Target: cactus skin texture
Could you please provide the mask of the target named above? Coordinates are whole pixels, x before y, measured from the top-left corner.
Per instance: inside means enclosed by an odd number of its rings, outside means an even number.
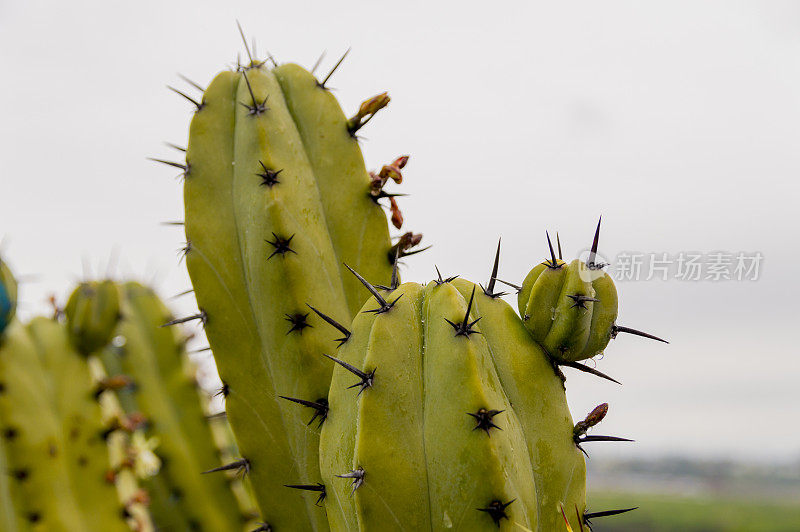
[[[186,159],[184,188],[186,245],[185,258],[205,330],[223,383],[227,415],[264,521],[277,530],[327,530],[325,511],[315,505],[315,497],[279,497],[287,478],[301,477],[310,482],[319,482],[318,429],[302,422],[305,412],[279,395],[314,401],[327,396],[331,366],[319,355],[332,337],[324,322],[307,307],[324,308],[328,316],[347,327],[365,296],[348,272],[344,276],[342,262],[355,265],[372,280],[388,282],[392,274],[391,245],[386,217],[373,190],[352,128],[332,95],[314,76],[297,65],[287,64],[269,70],[262,64],[254,63],[235,72],[220,72],[205,91],[191,123]]]
[[[241,531],[244,520],[225,476],[201,476],[201,472],[219,465],[219,456],[201,404],[196,382],[185,351],[185,341],[174,328],[163,328],[162,324],[171,319],[170,312],[151,289],[135,282],[128,282],[120,286],[122,315],[114,346],[102,358],[116,358],[116,371],[131,376],[136,385],[135,389],[119,391],[123,405],[134,400],[136,409],[147,418],[148,435],[157,437],[159,444],[155,451],[162,460],[162,469],[146,487],[160,488],[151,493],[155,525],[168,530],[201,531]]]
[[[120,297],[118,288],[114,282],[109,280],[83,282],[76,288],[70,296],[64,310],[67,320],[67,324],[71,340],[79,352],[87,356],[99,350],[110,342],[120,316]]]
[[[463,280],[433,282],[424,286],[406,282],[385,298],[396,303],[384,313],[374,313],[375,301],[369,301],[354,320],[352,334],[335,356],[372,378],[370,386],[358,387],[358,376],[340,364],[334,369],[329,398],[330,411],[323,425],[320,450],[325,495],[324,502],[333,530],[518,530],[518,524],[532,530],[561,530],[564,525],[558,504],[585,511],[585,462],[573,439],[573,426],[560,380],[545,353],[535,343],[510,306]],[[363,471],[362,484],[352,484],[353,478],[337,478],[351,471]],[[577,515],[572,523],[578,529]]]
[[[17,294],[17,283],[7,265],[0,259],[0,336],[14,318],[16,308]]]
[[[8,332],[0,352],[0,380],[3,384],[3,392],[0,396],[0,418],[8,452],[8,459],[18,485],[18,510],[33,530],[51,530],[122,531],[129,530],[114,484],[108,477],[108,451],[103,439],[104,427],[85,357],[71,347],[65,327],[56,321],[44,318],[35,318],[25,327],[15,323]]]

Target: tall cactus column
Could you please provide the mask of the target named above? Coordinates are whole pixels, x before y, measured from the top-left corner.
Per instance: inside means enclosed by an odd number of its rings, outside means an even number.
[[[232,466],[248,472],[264,521],[277,530],[327,530],[325,511],[316,505],[314,496],[288,493],[286,497],[277,497],[291,481],[319,482],[318,427],[304,423],[305,410],[280,397],[314,401],[326,398],[332,369],[319,354],[327,347],[331,332],[322,325],[327,318],[347,327],[364,298],[348,275],[344,278],[342,262],[356,264],[376,282],[390,282],[394,257],[404,255],[409,237],[395,255],[390,241],[386,217],[376,200],[390,195],[372,186],[354,132],[388,101],[387,96],[366,104],[355,118],[348,121],[325,85],[297,65],[283,65],[272,70],[256,62],[237,71],[220,73],[206,89],[191,124],[185,166],[185,199],[186,260],[202,320],[222,380],[227,415],[243,458]],[[308,305],[326,310],[325,317],[313,314]]]
[[[153,483],[158,487],[160,481],[166,481],[167,499],[176,499],[169,515],[153,515],[157,525],[170,529],[224,532],[241,531],[244,519],[227,480],[220,476],[202,476],[201,471],[219,466],[219,456],[201,404],[194,376],[187,373],[188,358],[185,353],[185,340],[173,329],[161,327],[171,314],[152,290],[138,283],[129,282],[120,286],[122,315],[118,331],[117,346],[104,355],[105,360],[112,359],[124,373],[131,376],[136,384],[135,390],[128,392],[147,421],[148,432],[159,441],[156,451],[162,462],[162,469]]]

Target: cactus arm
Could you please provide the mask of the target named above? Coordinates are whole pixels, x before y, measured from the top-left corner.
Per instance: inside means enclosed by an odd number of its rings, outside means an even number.
[[[186,523],[200,523],[205,529],[223,532],[240,530],[242,519],[235,499],[224,476],[202,476],[201,471],[220,465],[216,448],[202,409],[194,381],[184,370],[185,354],[182,340],[174,329],[161,327],[171,314],[151,290],[137,283],[130,282],[122,285],[123,301],[123,318],[118,331],[125,340],[120,357],[121,369],[133,378],[136,385],[137,405],[145,415],[160,443],[157,452],[165,463],[162,477],[168,479],[170,492],[177,497]],[[180,519],[171,519],[173,528]]]
[[[512,308],[502,300],[490,298],[482,294],[475,299],[476,314],[482,316],[481,330],[487,341],[503,387],[521,422],[534,471],[539,507],[539,525],[541,530],[558,530],[563,524],[558,504],[563,503],[564,507],[571,509],[577,506],[582,514],[585,507],[585,464],[583,456],[573,441],[573,421],[569,411],[561,380],[557,375],[547,355],[530,337],[529,333]],[[457,278],[453,283],[465,298],[469,296],[474,284]],[[571,511],[569,517],[574,530],[581,530],[576,518]]]
[[[164,475],[160,474],[149,476],[139,475],[133,480],[147,492],[149,498],[147,506],[152,522],[164,528],[178,532],[190,532],[186,518],[179,504],[179,498],[176,493],[171,490]],[[101,404],[107,419],[139,412],[134,390],[129,388],[117,390],[114,396],[118,403],[111,406],[105,397],[101,397]],[[118,346],[110,346],[100,353],[100,361],[103,375],[120,375],[126,372],[122,362],[122,349]],[[129,445],[132,434],[124,434],[120,445]],[[109,440],[109,447],[115,444],[120,440]],[[112,466],[116,464],[114,453],[112,452]],[[118,434],[112,433],[109,438],[116,438]],[[159,472],[163,471],[164,465],[162,461]],[[118,477],[118,486],[123,480]],[[143,431],[143,427],[136,430]]]
[[[102,435],[105,428],[100,407],[94,395],[94,388],[90,371],[85,357],[73,348],[64,325],[46,318],[35,318],[27,325],[48,375],[55,409],[61,421],[67,445],[63,451],[72,488],[78,506],[85,517],[87,531],[124,531],[128,530],[114,483],[108,481],[109,460],[108,449]]]
[[[28,529],[25,522],[21,517],[18,506],[20,505],[19,495],[15,485],[13,477],[9,474],[12,469],[8,461],[6,445],[3,437],[0,437],[0,531],[7,532],[21,532]]]
[[[512,450],[526,448],[522,430],[502,389],[482,335],[455,336],[453,329],[445,320],[460,321],[467,307],[466,299],[449,283],[436,286],[432,283],[429,287],[424,309],[425,354],[437,354],[424,357],[425,416],[424,424],[432,523],[432,530],[489,530],[492,520],[475,509],[488,507],[494,500],[503,503],[515,500],[506,510],[510,522],[532,529],[537,529],[537,503],[532,469],[528,456]],[[491,419],[503,429],[474,430],[477,423],[467,414],[481,409],[505,411]]]
[[[388,282],[392,272],[392,267],[387,255],[391,246],[385,212],[369,195],[369,178],[357,140],[348,130],[348,121],[332,93],[319,84],[312,74],[296,64],[284,64],[274,69],[290,112],[295,123],[313,172],[333,245],[337,253],[349,310],[349,316],[355,315],[361,308],[365,299],[363,287],[342,265],[346,263],[372,282]]]
[[[331,364],[318,354],[330,348],[330,337],[326,327],[307,327],[308,302],[325,309],[335,318],[346,322],[347,310],[341,279],[330,239],[325,229],[324,215],[311,170],[274,74],[266,70],[254,69],[247,72],[249,84],[239,84],[238,100],[243,102],[262,101],[269,96],[269,110],[262,115],[251,116],[249,108],[241,105],[237,111],[234,182],[235,210],[239,224],[239,237],[244,253],[244,263],[249,296],[261,337],[268,375],[277,394],[301,398],[324,397],[330,382]],[[289,439],[296,472],[280,479],[285,483],[298,474],[312,482],[319,481],[319,447],[318,431],[304,424],[305,412],[281,399],[281,415]],[[314,505],[314,499],[306,496],[307,513],[313,527],[319,530],[328,529],[323,510]],[[281,169],[280,183],[270,187],[261,186],[256,175],[262,162],[267,168]],[[278,239],[290,240],[290,252],[276,254]]]
[[[186,261],[199,307],[209,316],[204,329],[212,346],[218,371],[224,383],[232,383],[226,402],[227,417],[235,434],[240,453],[254,463],[250,473],[254,493],[265,519],[289,523],[306,512],[302,500],[277,499],[272,495],[283,490],[284,478],[292,472],[292,459],[286,435],[279,429],[280,411],[261,351],[261,344],[248,295],[233,203],[234,137],[236,107],[240,106],[236,94],[242,76],[234,72],[222,72],[214,79],[204,94],[204,107],[194,115],[191,125],[187,161],[192,167],[184,185],[185,225],[187,244]]]
[[[73,529],[86,530],[84,518],[76,503],[67,472],[64,438],[50,398],[49,384],[35,345],[26,328],[18,322],[12,322],[5,335],[0,350],[0,422],[6,444],[8,460],[16,483],[18,511],[32,530],[64,530]]]

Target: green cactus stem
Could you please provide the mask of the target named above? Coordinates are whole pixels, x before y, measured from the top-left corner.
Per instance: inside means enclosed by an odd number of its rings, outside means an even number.
[[[311,482],[319,482],[318,428],[301,422],[305,413],[280,395],[314,401],[326,397],[332,369],[319,354],[330,338],[330,331],[307,305],[325,309],[327,316],[346,327],[365,299],[355,280],[343,273],[343,261],[356,265],[373,281],[390,281],[394,257],[403,256],[419,238],[407,236],[397,250],[392,249],[386,217],[378,201],[390,194],[374,190],[354,133],[389,100],[384,96],[364,104],[354,122],[346,118],[332,94],[312,74],[290,63],[270,70],[262,63],[254,62],[234,72],[221,72],[204,92],[191,124],[185,164],[177,163],[184,171],[186,261],[200,311],[193,317],[202,321],[222,380],[228,420],[234,432],[264,520],[276,529],[325,530],[328,526],[324,511],[315,504],[315,497],[276,497],[289,477],[302,477]]]
[[[556,257],[548,234],[550,258],[535,266],[526,277],[518,293],[519,312],[532,336],[555,361],[572,364],[601,354],[612,338],[620,332],[626,332],[665,342],[659,338],[640,331],[617,325],[618,301],[616,289],[610,276],[602,269],[605,265],[596,262],[600,225],[599,221],[587,262],[576,259],[568,264]]]
[[[131,376],[136,383],[135,389],[121,392],[122,400],[129,408],[128,413],[140,412],[147,421],[147,435],[158,439],[158,447],[154,450],[162,462],[161,472],[146,483],[146,487],[155,489],[150,498],[157,504],[153,508],[155,526],[177,530],[240,531],[244,520],[227,480],[221,476],[201,476],[201,472],[219,464],[219,453],[207,422],[194,374],[195,370],[185,353],[185,340],[175,329],[161,327],[170,317],[170,312],[151,289],[135,282],[128,282],[120,286],[122,316],[113,347],[104,354],[104,360],[115,363],[117,371]]]
[[[28,529],[27,524],[22,518],[18,507],[21,503],[15,480],[11,474],[11,468],[8,459],[6,445],[4,439],[10,435],[7,433],[0,437],[0,529],[4,532],[20,532]]]

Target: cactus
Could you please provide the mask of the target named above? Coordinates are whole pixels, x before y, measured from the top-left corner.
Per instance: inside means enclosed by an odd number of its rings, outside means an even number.
[[[0,349],[0,419],[13,475],[18,483],[18,511],[34,530],[72,530],[101,531],[128,530],[123,506],[119,502],[114,484],[108,478],[108,452],[103,437],[105,432],[86,360],[70,346],[65,327],[56,321],[44,318],[34,318],[26,328],[18,323],[12,324]]]
[[[219,464],[219,456],[201,404],[194,373],[185,351],[185,340],[173,329],[160,327],[170,319],[170,312],[151,289],[134,282],[128,282],[120,286],[122,317],[113,346],[102,356],[109,371],[128,374],[136,384],[135,389],[118,392],[129,413],[141,412],[147,420],[147,433],[158,440],[157,453],[162,462],[161,472],[144,483],[151,496],[153,517],[157,526],[174,530],[193,530],[226,531],[241,530],[243,519],[227,480],[218,476],[201,477],[201,472]]]
[[[17,283],[7,265],[0,259],[0,336],[13,319],[16,311],[17,293]]]
[[[325,399],[332,369],[316,355],[330,336],[320,325],[332,320],[346,327],[364,300],[357,283],[342,266],[343,261],[355,266],[372,280],[391,281],[392,263],[419,242],[419,235],[407,233],[392,247],[386,217],[378,203],[384,197],[391,201],[392,221],[398,228],[403,222],[393,196],[382,189],[388,181],[401,182],[404,156],[370,176],[365,167],[355,134],[390,99],[384,94],[366,101],[349,121],[326,86],[330,74],[320,82],[311,73],[292,63],[270,68],[252,59],[249,65],[216,75],[199,102],[180,92],[196,106],[190,129],[185,164],[160,161],[183,169],[186,243],[184,253],[199,309],[198,314],[169,322],[173,324],[198,319],[203,323],[223,384],[227,415],[242,456],[229,467],[249,474],[263,518],[276,528],[326,530],[325,513],[314,504],[314,497],[287,499],[279,496],[289,475],[319,481],[317,431],[300,422],[303,413],[281,397]],[[315,308],[324,308],[328,315],[313,314]]]
[[[22,518],[15,505],[19,503],[19,496],[11,473],[11,469],[8,461],[6,445],[4,442],[4,438],[0,437],[0,529],[4,532],[17,532],[25,530],[27,527],[25,522]]]
[[[526,277],[518,293],[519,313],[535,341],[541,345],[554,360],[574,366],[578,361],[594,357],[603,351],[611,339],[622,331],[665,342],[659,338],[637,330],[617,325],[618,300],[615,286],[610,276],[601,269],[606,265],[597,262],[597,256],[600,226],[599,221],[587,262],[576,259],[568,264],[556,257],[548,234],[550,258],[535,266]]]
[[[493,360],[494,347],[481,334],[473,312],[473,293],[464,298],[452,283],[403,284],[387,297],[368,302],[354,321],[351,337],[339,348],[328,400],[331,407],[322,428],[320,455],[327,513],[333,530],[418,530],[427,529],[486,530],[506,518],[527,528],[536,530],[539,520],[533,469],[525,444],[524,428],[504,389]]]
[[[318,494],[318,501],[324,504],[333,530],[379,529],[489,530],[493,525],[543,530],[561,530],[565,525],[577,531],[594,518],[622,513],[631,509],[587,512],[585,500],[585,442],[633,441],[615,436],[587,435],[606,415],[609,406],[603,402],[579,422],[574,424],[567,406],[560,364],[572,365],[573,361],[549,354],[546,335],[535,335],[543,318],[530,319],[533,312],[550,315],[562,338],[582,338],[584,343],[573,342],[568,346],[601,350],[607,345],[593,333],[615,328],[617,301],[612,279],[597,267],[590,269],[578,261],[569,267],[552,255],[552,262],[533,268],[541,279],[548,269],[564,268],[563,277],[541,290],[532,273],[518,290],[529,318],[522,321],[496,290],[500,245],[488,285],[480,290],[471,282],[454,277],[437,279],[425,287],[409,282],[384,295],[357,273],[376,301],[367,301],[335,356],[325,355],[336,363],[327,403],[314,409],[322,421],[320,458],[323,480],[319,483],[294,482],[289,486]],[[578,303],[570,310],[590,313],[589,319],[558,315],[570,311],[556,308],[556,296],[543,297],[549,293],[561,294]],[[595,277],[581,286],[581,267],[594,272]],[[595,303],[594,314],[580,304]],[[578,363],[577,368],[607,377]],[[599,231],[591,255],[596,256]]]

